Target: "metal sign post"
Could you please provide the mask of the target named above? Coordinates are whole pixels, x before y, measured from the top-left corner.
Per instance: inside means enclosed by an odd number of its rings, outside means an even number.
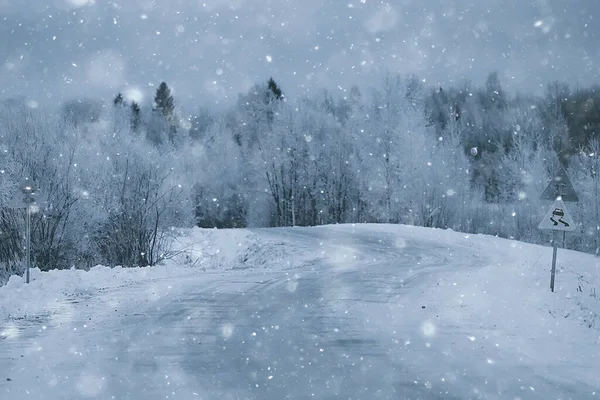
[[[563,231],[563,248],[565,245],[565,239],[566,231],[575,231],[575,224],[567,210],[564,202],[578,202],[579,199],[565,171],[562,167],[557,174],[551,181],[540,197],[541,199],[554,201],[554,203],[545,215],[538,226],[538,229],[545,230],[553,230],[552,238],[553,250],[550,286],[551,291],[554,292],[555,282],[558,240],[557,231]]]
[[[550,288],[553,293],[554,291],[554,287],[556,268],[556,264],[558,241],[558,237],[557,232],[560,231],[566,232],[575,230],[575,225],[566,208],[562,200],[557,200],[546,214],[538,226],[539,229],[544,230],[552,230],[553,232],[552,242],[553,246],[553,251]]]
[[[33,198],[31,197],[31,193],[26,193],[26,200],[28,204],[26,208],[26,215],[27,213],[26,222],[26,267],[27,265],[26,274],[26,283],[30,282],[31,255],[31,207],[33,202]]]
[[[26,283],[30,282],[31,255],[31,207],[35,201],[34,197],[35,193],[35,190],[31,182],[27,180],[21,189],[23,194],[25,195],[24,199],[23,199],[26,206],[26,266]]]
[[[557,235],[556,231],[553,231],[553,254],[552,258],[551,277],[550,286],[551,292],[554,292],[555,275],[556,271],[557,245]]]
[[[36,199],[38,194],[35,187],[29,178],[25,178],[22,183],[20,189],[20,193],[17,193],[17,197],[14,198],[10,207],[15,208],[26,208],[26,284],[30,282],[31,256],[31,216],[32,208],[36,203]]]

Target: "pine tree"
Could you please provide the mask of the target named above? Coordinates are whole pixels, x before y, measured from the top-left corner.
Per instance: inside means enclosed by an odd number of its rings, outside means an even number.
[[[157,89],[156,94],[154,100],[155,105],[155,109],[160,111],[165,118],[171,118],[173,114],[174,110],[174,100],[171,94],[171,91],[166,82],[162,82]]]
[[[118,93],[113,100],[114,105],[116,106],[123,105],[124,103],[124,99],[122,94],[120,93]]]
[[[268,88],[270,92],[274,95],[277,100],[280,100],[284,97],[282,92],[272,77],[271,76],[268,82]]]
[[[140,120],[140,108],[137,102],[133,101],[132,100],[131,109],[131,129],[135,132],[137,132],[139,128]]]
[[[266,95],[264,101],[267,106],[266,112],[267,120],[270,124],[273,122],[275,113],[275,106],[277,101],[283,101],[283,94],[281,90],[276,83],[272,77],[268,80]]]

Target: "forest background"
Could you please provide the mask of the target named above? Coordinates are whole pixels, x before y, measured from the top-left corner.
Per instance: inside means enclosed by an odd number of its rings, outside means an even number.
[[[506,93],[496,73],[491,73],[481,88],[466,81],[454,87],[428,87],[418,77],[387,74],[365,94],[355,86],[336,97],[325,89],[314,95],[291,99],[272,77],[254,86],[227,109],[202,108],[189,113],[174,97],[168,83],[162,81],[146,102],[138,103],[118,92],[113,99],[82,98],[45,108],[23,99],[8,99],[0,103],[0,284],[24,270],[24,210],[13,208],[25,177],[39,189],[40,206],[32,216],[32,253],[34,266],[42,270],[76,268],[86,269],[98,264],[129,267],[153,265],[173,255],[171,244],[182,227],[224,228],[302,226],[343,223],[396,223],[487,234],[534,243],[548,244],[552,236],[536,227],[551,204],[539,196],[561,167],[566,169],[581,201],[568,207],[578,229],[566,236],[565,247],[595,254],[600,253],[600,86],[571,88],[561,82],[548,83],[544,97]]]

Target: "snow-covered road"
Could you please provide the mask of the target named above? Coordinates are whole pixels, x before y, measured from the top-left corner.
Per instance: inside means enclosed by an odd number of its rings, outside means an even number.
[[[295,229],[272,238],[291,242],[303,258],[309,259],[305,253],[316,255],[315,260],[291,271],[263,274],[260,278],[220,281],[192,292],[151,313],[145,322],[137,326],[129,336],[142,338],[127,354],[126,364],[151,379],[135,379],[117,388],[114,393],[143,393],[145,397],[159,393],[165,398],[172,392],[182,395],[196,392],[209,399],[398,398],[423,398],[424,394],[432,395],[417,374],[405,369],[393,356],[393,349],[404,346],[404,340],[374,336],[370,318],[382,323],[401,315],[365,315],[360,304],[367,303],[387,305],[402,292],[413,277],[409,271],[414,264],[421,263],[420,274],[427,274],[448,264],[447,259],[433,250],[429,255],[421,249],[408,246],[400,248],[383,236],[337,234],[330,238],[331,232]],[[334,252],[330,249],[320,256],[318,250],[325,242],[339,250]],[[184,377],[165,387],[164,375]],[[156,344],[156,337],[169,338],[159,343],[156,352],[146,350]],[[423,313],[422,305],[414,304],[407,307]],[[165,361],[177,372],[165,373]],[[335,260],[328,259],[327,254],[334,254]],[[157,354],[166,356],[155,360]]]
[[[531,343],[531,333],[523,332],[523,321],[509,309],[505,316],[487,317],[497,308],[481,306],[486,302],[453,301],[475,290],[466,286],[465,278],[477,274],[483,267],[512,262],[508,242],[499,244],[493,238],[462,242],[439,231],[410,230],[387,226],[333,226],[317,228],[269,229],[252,231],[267,248],[279,249],[279,256],[267,260],[260,268],[237,269],[221,273],[194,274],[166,277],[159,281],[115,288],[71,306],[65,320],[27,329],[0,341],[0,366],[6,375],[0,383],[0,399],[78,399],[82,398],[121,399],[430,399],[503,398],[576,399],[595,398],[598,388],[579,374],[586,369],[590,377],[598,373],[598,361],[562,368],[560,362],[539,363],[545,359],[530,353],[546,349]],[[150,301],[136,301],[148,297],[148,290],[164,292]],[[587,353],[571,349],[574,357]]]

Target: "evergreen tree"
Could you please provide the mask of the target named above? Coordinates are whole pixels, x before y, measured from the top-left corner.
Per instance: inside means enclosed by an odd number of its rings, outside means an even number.
[[[120,93],[118,93],[113,100],[113,104],[116,106],[123,105],[124,103],[124,99],[122,94]]]
[[[140,108],[137,102],[133,101],[132,100],[131,109],[131,129],[135,132],[137,132],[139,128],[140,120]]]
[[[156,92],[154,102],[155,107],[154,110],[159,112],[164,119],[166,124],[163,131],[163,132],[158,135],[160,136],[166,132],[168,140],[171,144],[175,144],[178,130],[174,113],[174,109],[175,109],[173,96],[171,95],[171,91],[167,84],[163,81],[159,86]]]
[[[171,118],[173,114],[174,110],[174,100],[171,94],[171,91],[167,84],[163,81],[159,86],[156,92],[154,100],[155,105],[155,109],[161,112],[163,116],[167,118]]]
[[[265,102],[267,119],[269,124],[273,123],[275,110],[274,108],[277,103],[277,101],[281,101],[283,98],[283,94],[281,90],[273,79],[272,76],[268,82],[267,86],[267,90]]]
[[[268,82],[268,88],[271,94],[278,100],[282,100],[284,96],[281,90],[278,86],[277,84],[271,76]]]

